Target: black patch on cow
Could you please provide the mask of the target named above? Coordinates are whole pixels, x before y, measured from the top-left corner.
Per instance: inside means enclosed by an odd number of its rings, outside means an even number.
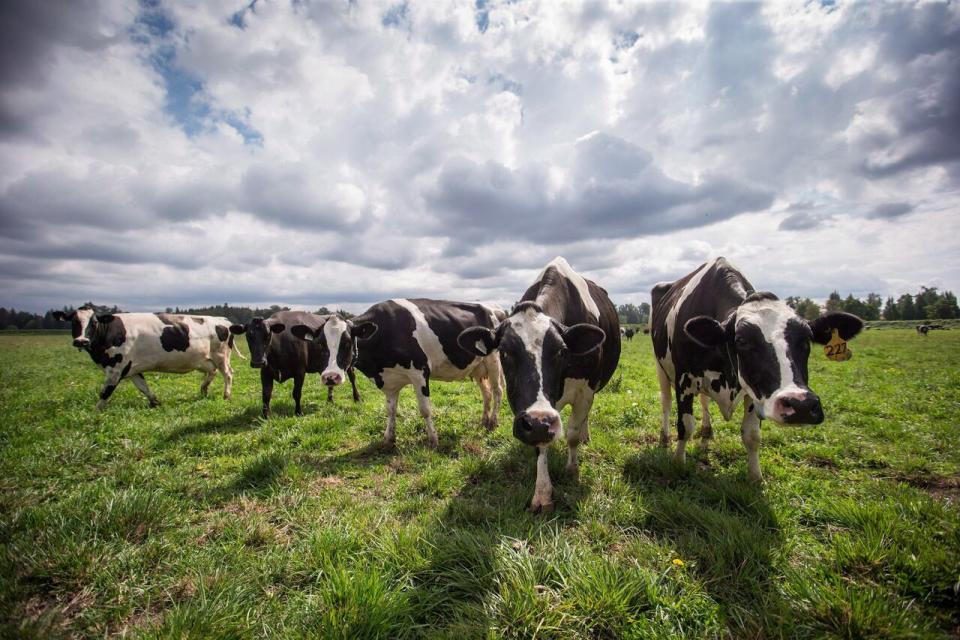
[[[799,318],[791,318],[786,325],[784,333],[786,344],[786,351],[793,373],[793,383],[802,388],[807,387],[808,375],[808,360],[810,352],[811,331],[808,324]]]
[[[190,345],[189,334],[189,326],[182,322],[173,322],[163,328],[160,337],[161,346],[166,352],[179,351],[186,351]]]
[[[773,344],[769,343],[764,336],[760,327],[755,324],[741,321],[736,330],[735,348],[740,369],[740,375],[761,398],[769,398],[781,385],[779,364]]]
[[[420,346],[413,336],[416,328],[415,320],[408,310],[393,301],[385,301],[375,305],[359,316],[353,319],[353,323],[372,322],[378,326],[378,330],[370,339],[360,342],[356,367],[382,389],[385,384],[381,373],[386,369],[399,366],[410,369],[418,369],[426,375],[429,371],[428,359]]]
[[[412,299],[408,301],[418,307],[426,320],[428,326],[438,338],[444,354],[451,363],[459,369],[466,369],[476,360],[475,356],[461,348],[457,341],[457,337],[466,327],[477,326],[492,328],[489,310],[479,304],[447,301],[440,301],[424,299]]]
[[[121,379],[125,378],[128,374],[132,366],[132,361],[128,361],[128,362],[122,371],[120,377]]]
[[[124,359],[121,354],[108,355],[107,349],[122,346],[126,340],[126,331],[121,314],[110,316],[110,322],[101,321],[96,317],[91,318],[88,332],[90,336],[90,343],[88,347],[88,352],[92,360],[98,365],[104,368],[117,366]]]
[[[756,302],[766,300],[776,301],[780,299],[777,296],[771,292],[765,291],[752,291],[743,301],[743,303]]]
[[[106,385],[102,390],[99,397],[103,400],[107,400],[112,394],[116,387],[116,385]]]
[[[231,335],[228,327],[221,325],[215,325],[215,331],[218,338],[221,342],[227,340]],[[230,345],[232,348],[232,343]]]

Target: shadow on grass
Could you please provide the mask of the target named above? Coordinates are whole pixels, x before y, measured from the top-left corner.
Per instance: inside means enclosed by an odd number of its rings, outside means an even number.
[[[298,455],[297,462],[302,466],[322,476],[337,475],[348,475],[352,471],[359,470],[387,462],[397,455],[397,450],[394,446],[383,443],[382,439],[378,439],[361,448],[330,456],[318,456],[314,454],[306,453]]]
[[[257,428],[261,422],[259,407],[249,407],[241,413],[188,424],[173,429],[164,437],[164,441],[169,443],[195,435],[222,433],[236,433]]]
[[[624,466],[623,476],[642,496],[646,514],[640,526],[649,534],[666,542],[677,551],[690,570],[698,574],[711,598],[721,605],[726,624],[738,635],[757,637],[766,635],[771,627],[780,627],[790,615],[790,605],[781,598],[776,583],[781,572],[774,568],[784,540],[776,515],[772,510],[760,485],[743,478],[716,474],[694,458],[682,467],[673,462],[672,454],[662,449],[655,448],[642,451],[628,459]]]

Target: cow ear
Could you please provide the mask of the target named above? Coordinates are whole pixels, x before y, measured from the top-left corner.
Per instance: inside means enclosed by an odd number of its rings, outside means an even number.
[[[564,341],[572,355],[579,356],[585,355],[590,353],[601,347],[606,336],[605,332],[597,326],[584,323],[571,326],[562,332],[562,336]]]
[[[457,340],[459,346],[469,353],[477,357],[485,357],[498,347],[498,342],[496,334],[491,329],[481,326],[475,326],[464,330],[458,335]]]
[[[837,329],[841,339],[849,340],[856,336],[863,328],[863,322],[858,316],[843,312],[832,312],[824,315],[810,322],[810,327],[812,331],[814,341],[823,345],[830,341],[833,329]]]
[[[302,325],[295,325],[290,328],[290,332],[296,337],[300,339],[308,341],[312,341],[315,334],[308,326],[300,324]]]
[[[274,323],[269,326],[270,331],[278,334],[284,331],[286,327],[283,323]]]
[[[114,320],[115,316],[112,314],[103,314],[97,316],[97,321],[104,324],[108,324]]]
[[[66,313],[62,311],[55,311],[51,314],[55,320],[62,322],[70,320],[75,314],[75,312]]]
[[[235,324],[231,325],[229,329],[232,334],[238,335],[242,334],[246,332],[246,326],[241,324]]]
[[[361,321],[361,322],[354,324],[351,330],[352,336],[358,340],[367,340],[373,337],[377,332],[379,328],[376,323],[369,321]]]
[[[687,321],[684,326],[684,332],[689,338],[699,345],[705,348],[714,348],[724,343],[728,338],[728,333],[725,327],[712,317],[706,316],[696,316]]]

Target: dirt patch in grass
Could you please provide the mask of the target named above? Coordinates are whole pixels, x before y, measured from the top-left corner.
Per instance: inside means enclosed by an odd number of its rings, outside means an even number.
[[[924,490],[936,499],[952,504],[960,504],[960,474],[948,476],[915,476],[900,474],[891,478],[899,482],[903,482],[917,488]]]
[[[39,595],[32,596],[24,603],[22,613],[24,622],[35,624],[40,623],[44,626],[48,625],[51,630],[56,629],[62,631],[69,630],[73,621],[79,613],[95,604],[95,599],[92,593],[86,588],[76,593],[56,595],[52,594],[46,597]]]

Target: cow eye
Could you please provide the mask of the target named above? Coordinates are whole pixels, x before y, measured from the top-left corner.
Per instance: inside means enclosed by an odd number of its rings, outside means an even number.
[[[751,344],[748,340],[742,337],[737,337],[735,340],[735,345],[737,349],[745,351],[750,350]]]

